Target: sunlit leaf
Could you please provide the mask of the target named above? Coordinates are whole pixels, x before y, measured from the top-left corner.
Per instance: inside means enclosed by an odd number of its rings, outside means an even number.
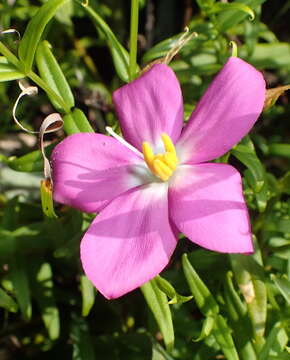
[[[42,318],[51,340],[55,340],[59,337],[60,329],[60,325],[59,312],[55,301],[53,289],[53,276],[51,267],[49,263],[43,262],[39,267],[36,272],[36,278],[34,281],[34,287],[35,297],[37,302],[40,309]]]
[[[161,332],[163,336],[164,342],[166,346],[169,350],[173,348],[174,344],[174,331],[171,312],[168,303],[167,297],[164,292],[160,290],[157,284],[155,278],[142,286],[141,290],[146,300],[148,305],[152,312],[159,326]]]
[[[31,70],[33,64],[35,53],[43,32],[47,24],[52,18],[55,14],[58,8],[70,0],[49,0],[43,5],[33,17],[29,23],[21,40],[19,46],[18,54],[23,66],[24,72],[27,73]]]
[[[94,287],[90,280],[84,275],[81,275],[80,280],[81,289],[82,297],[82,316],[86,317],[89,314],[91,309],[94,304],[95,300],[95,294],[96,292]]]
[[[54,92],[60,96],[69,108],[75,107],[74,98],[69,85],[60,67],[51,50],[51,45],[46,41],[42,41],[39,45],[36,52],[36,62],[41,76]],[[51,101],[57,110],[64,110],[60,104],[54,100],[54,98],[50,97]]]
[[[9,265],[9,277],[10,277],[18,304],[24,318],[24,319],[28,320],[31,318],[32,314],[31,293],[30,290],[28,275],[26,267],[24,262],[20,255],[15,254]]]
[[[106,38],[111,52],[115,68],[118,75],[123,81],[128,82],[129,80],[129,55],[127,51],[117,39],[115,35],[107,24],[100,16],[100,15],[89,6],[84,6],[84,9],[92,19],[98,29],[100,29]]]
[[[1,307],[11,312],[15,312],[18,310],[18,306],[17,305],[11,296],[8,295],[4,290],[0,288],[0,307]]]

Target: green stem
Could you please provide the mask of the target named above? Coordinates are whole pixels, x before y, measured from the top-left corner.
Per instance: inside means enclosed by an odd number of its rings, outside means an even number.
[[[52,98],[59,103],[65,112],[65,113],[69,113],[70,109],[61,97],[52,90],[38,75],[33,72],[32,71],[26,74],[23,71],[23,67],[22,69],[21,63],[15,55],[1,42],[0,43],[0,53],[4,55],[8,61],[9,62],[17,67],[17,69],[32,80],[40,87]]]
[[[26,75],[32,80],[40,87],[52,98],[61,105],[62,109],[63,107],[64,112],[68,114],[70,111],[70,109],[61,97],[46,84],[38,75],[31,71]]]
[[[130,34],[130,61],[129,72],[131,82],[136,76],[137,68],[137,46],[138,28],[139,6],[139,0],[131,0],[131,13]]]

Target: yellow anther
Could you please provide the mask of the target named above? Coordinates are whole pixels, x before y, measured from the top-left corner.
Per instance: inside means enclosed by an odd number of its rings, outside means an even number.
[[[153,168],[152,167],[155,156],[149,143],[147,142],[143,142],[142,146],[142,150],[144,157],[144,159],[149,168],[153,171]]]
[[[167,181],[176,169],[178,163],[178,159],[176,153],[175,147],[170,138],[166,133],[161,134],[162,141],[164,145],[165,153],[161,154],[154,155],[152,148],[148,142],[143,142],[142,147],[145,162],[150,170],[155,175],[163,181]]]
[[[153,166],[154,172],[161,180],[165,181],[169,180],[168,179],[172,174],[173,173],[171,169],[163,162],[159,159],[155,159],[153,163]]]
[[[165,133],[161,134],[161,137],[164,145],[165,151],[173,154],[176,155],[176,151],[174,145],[171,140],[169,136]]]
[[[165,154],[164,152],[163,158],[165,163],[174,171],[176,168],[177,162],[176,155],[168,152],[166,152]]]

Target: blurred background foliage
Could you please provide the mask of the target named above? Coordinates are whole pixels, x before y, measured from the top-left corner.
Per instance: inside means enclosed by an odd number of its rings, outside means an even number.
[[[20,37],[15,32],[1,33],[0,56],[0,267],[1,276],[0,299],[0,360],[50,359],[54,356],[77,360],[136,360],[205,360],[209,359],[278,360],[289,359],[290,299],[290,143],[290,115],[289,94],[284,93],[273,106],[265,110],[252,132],[219,161],[229,162],[238,168],[243,176],[245,196],[249,207],[256,249],[255,255],[248,256],[219,254],[204,250],[182,238],[169,266],[161,275],[143,287],[118,300],[108,301],[99,295],[82,272],[79,259],[79,240],[94,217],[63,206],[56,205],[57,218],[45,216],[42,211],[39,188],[43,166],[36,136],[22,132],[12,120],[13,106],[20,92],[16,79],[25,78],[27,82],[40,88],[39,95],[23,98],[17,109],[17,116],[26,128],[37,131],[46,115],[56,111],[61,112],[65,120],[64,130],[45,136],[48,151],[67,134],[82,131],[103,132],[107,124],[118,129],[110,94],[129,79],[130,0],[91,0],[86,8],[81,2],[66,0],[0,0],[0,30],[17,29]],[[167,54],[176,44],[185,26],[199,35],[187,43],[170,64],[181,82],[185,103],[185,120],[212,79],[231,53],[229,42],[234,40],[238,46],[238,55],[262,71],[269,88],[290,84],[290,0],[248,0],[226,1],[204,0],[139,0],[138,63],[141,67]]]

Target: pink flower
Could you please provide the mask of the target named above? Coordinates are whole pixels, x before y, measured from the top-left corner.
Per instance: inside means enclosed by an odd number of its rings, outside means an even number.
[[[182,96],[179,84],[172,70],[164,64],[155,65],[139,78],[117,90],[113,96],[124,139],[134,147],[134,151],[112,137],[89,133],[81,133],[70,136],[56,146],[52,156],[54,191],[54,200],[87,212],[100,212],[84,235],[81,244],[81,261],[86,274],[100,292],[108,299],[119,297],[145,283],[161,272],[167,264],[176,246],[178,233],[182,232],[193,242],[207,249],[229,253],[249,253],[253,251],[247,208],[243,196],[240,175],[231,165],[207,162],[224,154],[251,129],[262,110],[265,96],[265,83],[262,75],[250,65],[238,58],[231,57],[211,84],[193,112],[187,125],[183,128],[183,113]]]

